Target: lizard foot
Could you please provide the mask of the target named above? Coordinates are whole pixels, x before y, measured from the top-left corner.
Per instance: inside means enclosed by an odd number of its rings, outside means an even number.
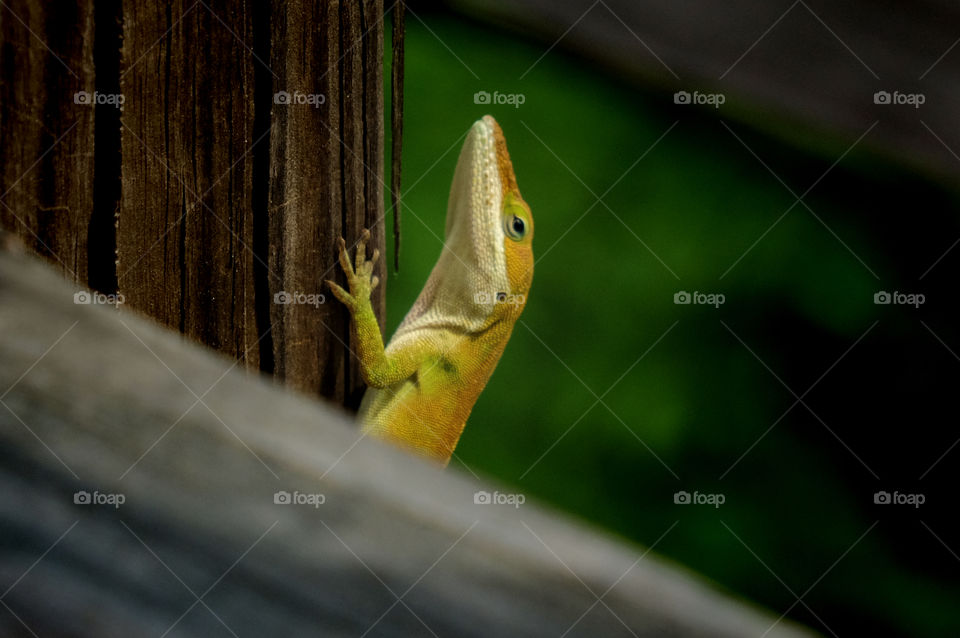
[[[349,288],[349,293],[331,280],[325,280],[334,295],[351,310],[357,307],[358,302],[369,299],[371,293],[379,283],[379,278],[373,274],[374,265],[379,257],[379,250],[374,249],[371,259],[366,260],[366,244],[370,237],[369,230],[364,229],[358,242],[355,254],[355,265],[351,263],[344,239],[341,236],[338,240],[339,250],[339,260],[346,277]]]

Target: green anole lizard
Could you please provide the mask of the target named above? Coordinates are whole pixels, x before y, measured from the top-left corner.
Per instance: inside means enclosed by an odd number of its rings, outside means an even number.
[[[447,465],[476,400],[492,374],[526,302],[533,275],[533,220],[528,204],[521,198],[501,128],[492,117],[486,116],[473,125],[460,154],[448,203],[444,247],[427,283],[385,349],[369,295],[380,281],[372,274],[379,250],[366,260],[367,230],[362,234],[352,266],[343,237],[339,241],[339,257],[350,292],[328,280],[332,293],[351,311],[351,333],[362,375],[368,386],[358,414],[364,433],[389,441]]]

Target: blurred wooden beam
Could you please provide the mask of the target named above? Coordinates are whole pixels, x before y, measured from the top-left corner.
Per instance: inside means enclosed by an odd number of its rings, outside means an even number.
[[[728,102],[720,109],[721,117],[733,117],[794,142],[837,157],[875,122],[879,124],[862,140],[862,146],[906,167],[933,174],[952,188],[960,175],[960,128],[955,117],[960,107],[960,85],[954,79],[960,75],[960,5],[942,0],[884,1],[855,0],[839,3],[822,0],[731,0],[720,3],[707,0],[676,2],[669,0],[576,0],[560,2],[549,0],[449,0],[449,4],[469,14],[542,41],[543,50],[570,50],[628,79],[670,93],[680,90],[724,93]],[[874,103],[875,92],[924,94],[921,107]],[[519,68],[517,74],[535,75],[535,57],[531,69]]]
[[[474,504],[476,490],[497,490],[452,469],[444,471],[379,443],[363,441],[342,413],[299,395],[122,308],[73,302],[76,290],[35,258],[0,250],[0,538],[0,635],[104,638],[138,636],[559,636],[620,636],[724,637],[761,636],[776,619],[718,592],[639,547],[627,545],[527,502],[519,507]],[[796,638],[812,634],[781,621],[766,636]],[[314,505],[276,503],[283,492]]]

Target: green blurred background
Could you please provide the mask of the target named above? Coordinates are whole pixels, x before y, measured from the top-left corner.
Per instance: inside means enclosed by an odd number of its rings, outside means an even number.
[[[668,90],[632,85],[557,48],[520,80],[518,76],[542,55],[546,46],[439,10],[408,15],[403,166],[404,203],[401,271],[387,280],[389,336],[419,292],[440,252],[447,196],[462,138],[474,120],[491,112],[505,132],[522,193],[534,212],[536,268],[529,303],[497,370],[471,415],[451,470],[481,474],[625,537],[695,570],[724,588],[829,635],[959,636],[957,530],[951,514],[959,451],[929,469],[957,437],[954,392],[960,362],[953,353],[960,344],[952,279],[958,256],[948,257],[920,282],[918,277],[960,232],[954,192],[855,147],[822,181],[817,182],[854,139],[798,139],[772,115],[761,131],[740,114],[734,101],[720,109],[677,106]],[[873,304],[877,290],[923,292],[928,301],[918,309]],[[875,506],[873,496],[879,490],[923,493],[928,501],[920,508]],[[674,304],[677,291],[722,293],[727,301],[719,307]],[[674,504],[674,494],[679,491],[724,494],[722,507]],[[478,91],[524,94],[523,105],[476,105],[472,96]],[[750,147],[798,196],[817,181],[802,205],[745,147]]]

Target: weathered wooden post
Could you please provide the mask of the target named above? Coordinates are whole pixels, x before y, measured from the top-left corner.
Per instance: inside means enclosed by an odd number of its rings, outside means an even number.
[[[323,279],[343,277],[334,267],[336,237],[354,241],[364,227],[372,229],[374,246],[384,252],[383,156],[383,0],[342,3],[308,0],[263,2],[116,0],[49,9],[26,1],[12,1],[0,7],[0,141],[4,155],[0,171],[0,224],[57,265],[79,285],[122,295],[125,303],[166,325],[242,361],[247,368],[277,375],[296,389],[355,404],[362,382],[351,364],[346,312],[322,289]],[[382,317],[385,291],[381,285],[373,304]]]

